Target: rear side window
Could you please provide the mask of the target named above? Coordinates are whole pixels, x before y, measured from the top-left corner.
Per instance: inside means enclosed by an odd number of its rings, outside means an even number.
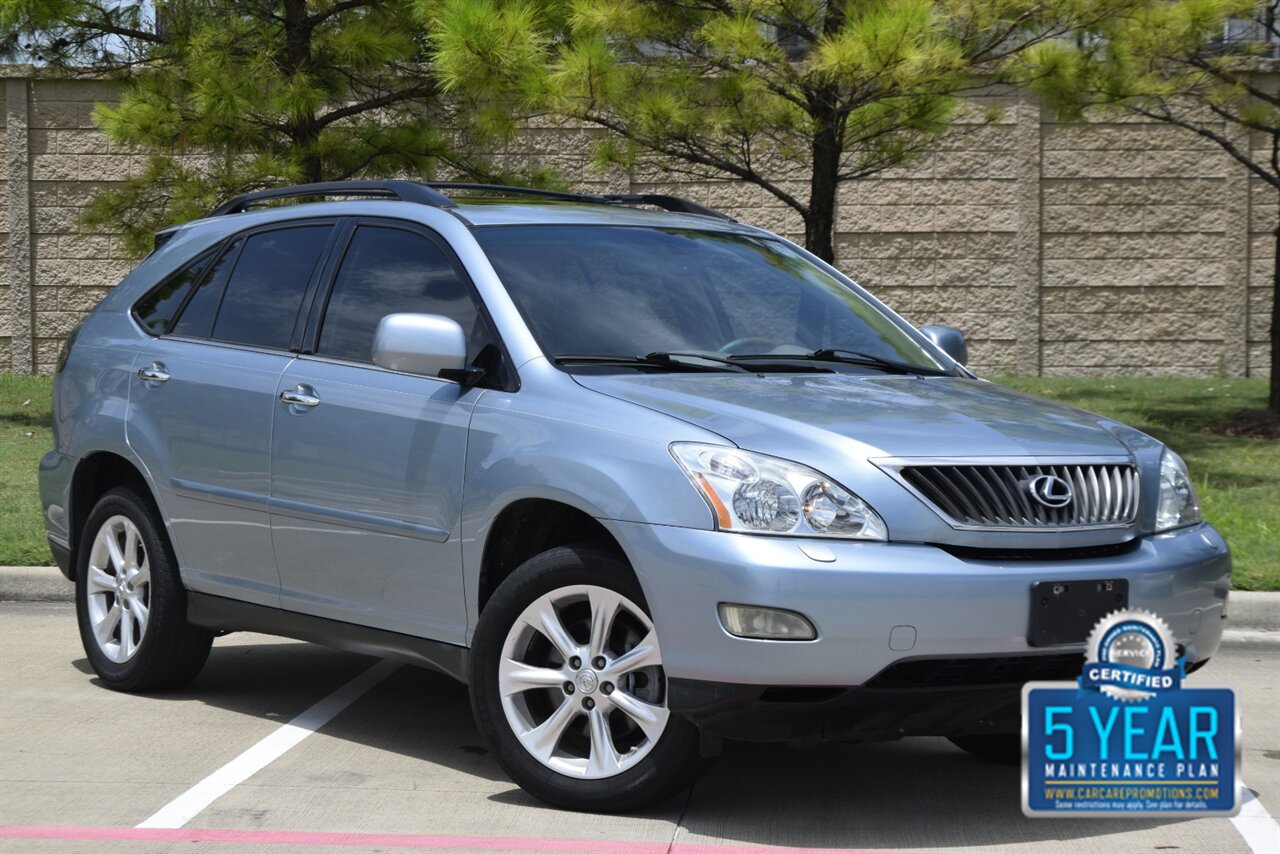
[[[211,332],[220,297],[239,251],[242,239],[234,240],[212,266],[211,270],[191,296],[177,321],[170,330],[171,334],[189,337],[207,338]]]
[[[324,318],[317,348],[319,355],[367,363],[372,362],[372,343],[377,324],[387,314],[405,312],[436,314],[451,318],[460,324],[468,340],[468,358],[473,359],[490,340],[472,297],[443,250],[433,241],[419,234],[397,228],[362,226],[354,234],[333,287]]]
[[[252,235],[247,238],[227,285],[216,316],[211,337],[221,341],[281,349],[288,349],[302,300],[325,247],[331,228],[328,224],[277,229]]]
[[[198,282],[211,263],[216,253],[210,252],[201,256],[173,275],[159,287],[152,291],[134,306],[134,314],[137,320],[152,333],[159,335],[167,331],[174,317],[194,285]]]

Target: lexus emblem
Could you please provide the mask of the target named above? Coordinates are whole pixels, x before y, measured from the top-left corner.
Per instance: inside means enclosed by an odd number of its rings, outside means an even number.
[[[1040,475],[1031,480],[1028,485],[1029,492],[1034,499],[1044,506],[1055,509],[1065,507],[1073,500],[1073,490],[1068,481],[1054,475]]]

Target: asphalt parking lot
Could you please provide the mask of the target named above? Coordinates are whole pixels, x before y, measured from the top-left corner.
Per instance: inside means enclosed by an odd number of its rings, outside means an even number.
[[[1258,795],[1249,818],[1182,820],[1027,819],[1020,814],[1018,770],[979,763],[938,738],[806,750],[730,743],[710,774],[690,793],[642,813],[618,817],[567,813],[542,806],[507,780],[479,742],[463,687],[440,675],[312,646],[246,633],[219,639],[198,682],[182,693],[133,697],[98,687],[80,647],[70,603],[0,603],[0,851],[324,851],[434,849],[713,854],[759,851],[763,846],[848,849],[1046,851],[1259,851],[1280,838],[1269,816],[1280,816],[1280,636],[1253,632],[1234,637],[1192,683],[1237,688],[1244,722],[1244,780]],[[303,722],[327,721],[313,731],[286,725],[311,708]],[[314,705],[368,672],[363,680],[317,710]]]

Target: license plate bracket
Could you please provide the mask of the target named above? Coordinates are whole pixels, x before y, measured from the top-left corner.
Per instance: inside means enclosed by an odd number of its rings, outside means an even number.
[[[1028,641],[1031,646],[1036,647],[1083,643],[1098,620],[1115,610],[1127,608],[1129,587],[1126,579],[1078,579],[1069,581],[1045,581],[1034,583],[1031,592],[1031,613]]]

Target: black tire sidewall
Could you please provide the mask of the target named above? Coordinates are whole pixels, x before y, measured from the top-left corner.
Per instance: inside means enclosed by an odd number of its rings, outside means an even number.
[[[568,777],[547,768],[526,751],[508,725],[498,689],[497,668],[510,627],[527,606],[541,596],[566,586],[591,585],[608,588],[621,594],[649,613],[643,592],[626,562],[614,552],[589,546],[555,547],[527,561],[500,586],[483,610],[473,641],[469,662],[472,705],[477,724],[500,765],[520,785],[535,796],[554,805],[578,810],[615,812],[634,809],[686,788],[703,772],[706,763],[700,755],[698,730],[688,721],[672,714],[664,733],[648,755],[634,767],[614,777],[588,780]]]
[[[176,563],[157,514],[148,501],[132,489],[122,487],[110,490],[96,504],[87,519],[82,532],[76,558],[76,611],[82,643],[94,671],[111,688],[125,691],[164,687],[166,662],[162,661],[165,646],[178,646],[184,631],[191,631],[186,624],[186,597],[175,569]],[[106,520],[117,515],[126,517],[138,528],[150,566],[148,624],[135,656],[122,663],[112,662],[100,649],[93,634],[88,613],[88,565],[95,537]]]

